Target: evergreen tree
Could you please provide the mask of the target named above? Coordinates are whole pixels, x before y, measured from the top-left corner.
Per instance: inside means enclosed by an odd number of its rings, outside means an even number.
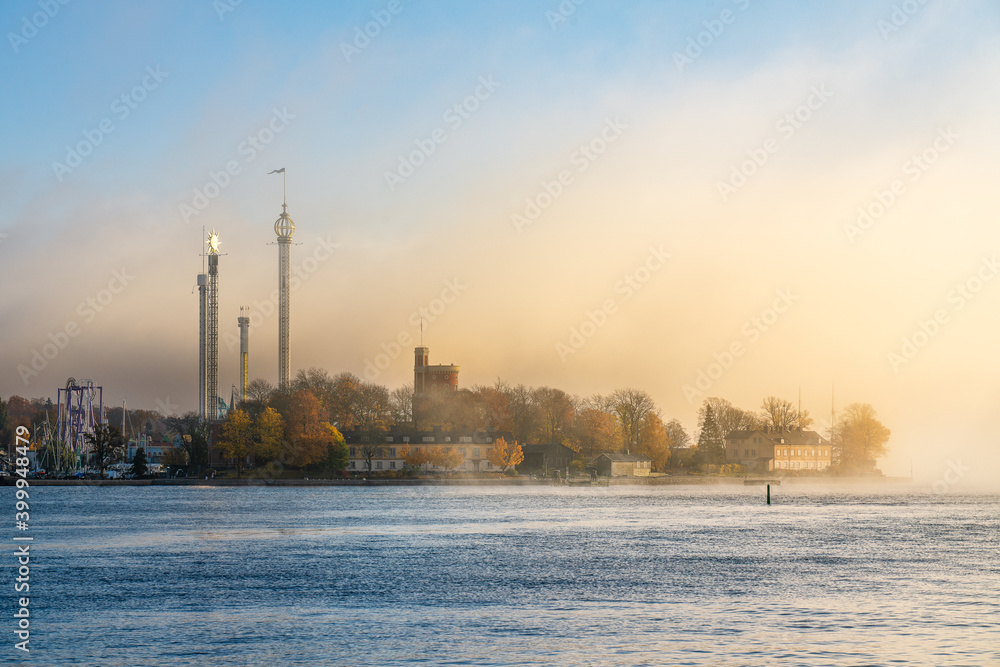
[[[147,473],[148,468],[146,454],[144,448],[141,447],[137,449],[132,462],[132,472],[135,477],[144,477]]]
[[[724,444],[721,430],[714,411],[710,404],[706,404],[702,421],[700,425],[700,433],[697,446],[700,462],[707,464],[720,465],[725,462]]]

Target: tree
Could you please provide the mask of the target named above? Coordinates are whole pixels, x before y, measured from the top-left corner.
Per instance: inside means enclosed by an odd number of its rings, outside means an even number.
[[[642,426],[642,440],[647,454],[652,458],[652,467],[659,472],[665,471],[671,455],[671,448],[665,425],[657,414],[651,412],[647,414]]]
[[[641,436],[642,425],[648,414],[656,410],[655,402],[645,391],[630,388],[616,390],[610,397],[613,410],[620,422],[625,448],[638,454],[643,452]]]
[[[254,440],[254,426],[249,414],[241,409],[230,410],[223,425],[221,437],[218,443],[219,450],[227,457],[234,460],[238,478],[246,463],[246,459],[252,451]]]
[[[569,439],[575,415],[575,407],[573,401],[564,391],[547,387],[542,387],[533,391],[533,401],[537,409],[538,438],[540,442],[545,443],[565,444]]]
[[[396,424],[407,424],[413,422],[413,388],[409,386],[403,386],[393,390],[390,395],[390,409],[392,421]]]
[[[328,412],[329,421],[342,432],[353,430],[358,426],[356,419],[357,409],[356,405],[363,384],[362,380],[353,374],[345,372],[340,374],[333,378],[329,399]]]
[[[389,422],[389,392],[384,386],[363,382],[356,394],[356,398],[353,407],[353,419],[360,436],[359,447],[369,473],[372,469],[372,459],[379,455]]]
[[[509,445],[504,438],[497,438],[488,453],[488,459],[491,465],[500,469],[503,473],[509,468],[513,467],[520,463],[524,460],[524,455],[521,447],[516,441]]]
[[[619,421],[616,416],[606,411],[593,407],[586,407],[575,417],[574,438],[577,449],[588,458],[598,455],[604,452],[616,452],[622,447],[623,438]]]
[[[332,475],[341,473],[349,465],[349,450],[342,434],[333,426],[328,421],[322,425],[323,432],[321,437],[325,442],[325,456],[321,462],[324,473]]]
[[[253,417],[262,412],[269,403],[275,391],[274,386],[265,379],[257,378],[248,383],[247,394],[247,400],[238,406]]]
[[[878,420],[872,405],[855,403],[846,407],[833,432],[833,458],[843,472],[860,472],[874,469],[877,458],[884,456],[891,431]]]
[[[769,426],[777,431],[788,430],[798,427],[805,428],[814,422],[805,410],[801,413],[788,401],[773,396],[769,396],[763,400],[761,407],[761,415],[764,426]]]
[[[671,450],[676,451],[676,450],[686,448],[690,442],[690,437],[679,420],[675,418],[665,424],[665,430],[670,443]]]
[[[716,419],[714,411],[711,405],[705,405],[700,428],[699,440],[697,446],[699,463],[718,465],[724,463],[725,457],[724,443],[719,425]]]
[[[453,447],[446,447],[436,446],[431,448],[427,455],[429,463],[435,466],[447,470],[456,469],[464,464],[464,459],[459,451]]]
[[[761,420],[756,414],[733,406],[728,400],[716,397],[710,397],[705,399],[699,412],[699,420],[703,419],[705,407],[711,405],[724,440],[733,432],[739,430],[751,430],[759,428]]]
[[[400,451],[400,455],[406,465],[416,468],[421,467],[429,462],[428,452],[423,447],[412,447],[405,445]]]
[[[106,424],[99,424],[92,433],[85,434],[85,439],[88,445],[91,463],[99,469],[101,478],[104,478],[105,470],[109,465],[123,460],[125,455],[125,441],[117,428]]]
[[[273,459],[279,454],[284,430],[284,422],[281,416],[275,409],[268,407],[259,414],[254,421],[254,427],[252,435],[252,453],[258,458],[265,461]]]
[[[167,449],[163,452],[161,459],[161,464],[168,466],[185,466],[189,464],[190,460],[188,453],[184,448],[175,446]]]
[[[132,474],[136,477],[144,477],[147,473],[148,470],[146,454],[144,448],[141,447],[137,449],[132,461]]]

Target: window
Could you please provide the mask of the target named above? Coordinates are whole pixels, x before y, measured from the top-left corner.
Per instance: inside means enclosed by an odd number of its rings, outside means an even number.
[[[403,442],[405,443],[409,443],[410,441],[410,440],[409,436],[404,436],[403,438]]]
[[[476,447],[477,448],[473,448],[473,457],[475,458],[479,458],[480,456],[480,448]]]
[[[750,451],[752,456],[756,456],[756,449],[754,449]]]
[[[434,441],[434,437],[432,436],[425,436],[422,438],[422,442],[427,443],[433,443]]]
[[[350,461],[348,467],[350,469],[354,469],[356,466],[354,461]]]
[[[391,470],[396,468],[396,463],[395,461],[391,461],[389,466]]]
[[[452,442],[451,441],[451,437],[450,436],[446,436],[445,438],[445,442],[448,443]]]
[[[392,443],[393,441],[393,436],[386,436],[386,442],[388,443]]]
[[[356,450],[354,447],[350,447],[349,450],[349,455],[351,456],[355,456],[356,454]]]
[[[463,458],[466,457],[466,449],[464,448],[460,448],[459,451],[461,455]]]
[[[395,457],[396,455],[396,449],[394,448],[389,448],[389,456],[391,457]]]
[[[459,440],[460,443],[472,443],[472,437],[468,436],[461,436]]]
[[[376,464],[376,469],[377,469],[381,470],[383,466],[382,465],[382,461],[377,461]]]

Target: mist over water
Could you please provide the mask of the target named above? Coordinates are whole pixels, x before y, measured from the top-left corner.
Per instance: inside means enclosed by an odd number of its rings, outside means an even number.
[[[996,603],[1000,495],[930,492],[923,488],[788,486],[774,487],[771,506],[766,506],[763,487],[459,488],[105,488],[43,487],[35,490],[38,525],[34,548],[32,661],[38,664],[170,665],[317,664],[554,664],[577,665],[690,664],[988,664],[1000,660],[1000,604]]]

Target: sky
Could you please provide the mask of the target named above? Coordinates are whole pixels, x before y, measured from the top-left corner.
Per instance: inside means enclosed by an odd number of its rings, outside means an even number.
[[[220,236],[220,394],[238,382],[239,307],[251,308],[250,376],[277,381],[277,253],[273,225],[282,208],[282,177],[267,172],[286,168],[288,212],[296,223],[291,308],[291,367],[348,371],[393,388],[412,382],[412,349],[422,336],[434,363],[459,363],[463,388],[504,381],[561,388],[580,397],[631,386],[649,391],[664,414],[693,429],[702,397],[720,396],[753,411],[768,394],[803,403],[823,431],[833,408],[869,402],[893,433],[882,470],[950,488],[990,478],[1000,461],[995,415],[1000,396],[997,161],[1000,144],[1000,7],[988,1],[769,3],[752,0],[622,3],[593,0],[484,3],[402,0],[345,3],[197,0],[157,3],[10,0],[0,7],[3,142],[0,146],[0,396],[53,397],[69,376],[103,385],[106,403],[177,414],[196,409],[198,394],[198,276],[207,230]]]

